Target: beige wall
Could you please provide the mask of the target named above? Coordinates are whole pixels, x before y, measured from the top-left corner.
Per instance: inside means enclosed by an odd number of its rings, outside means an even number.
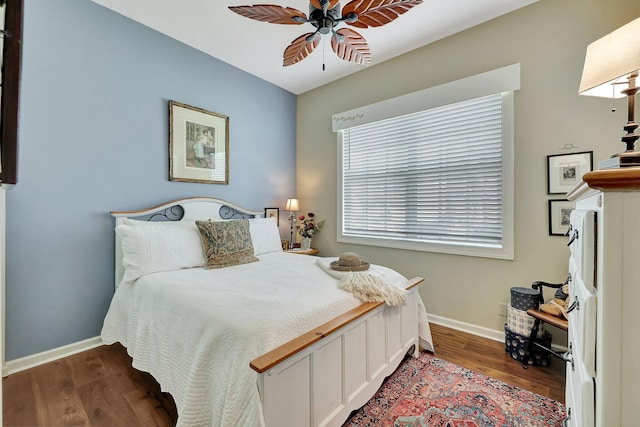
[[[594,151],[594,164],[623,148],[619,141],[626,118],[625,101],[617,101],[618,112],[611,113],[609,100],[577,95],[586,45],[640,15],[640,2],[633,0],[542,0],[535,4],[397,58],[367,69],[298,97],[297,162],[297,189],[303,211],[312,211],[328,222],[314,242],[324,256],[337,255],[347,250],[356,251],[366,260],[392,267],[409,277],[422,276],[426,279],[420,290],[429,313],[493,330],[501,330],[506,318],[499,316],[499,302],[509,302],[509,287],[528,286],[533,280],[562,281],[566,276],[568,255],[565,238],[548,235],[547,199],[559,197],[546,195],[546,155],[581,151]],[[521,63],[521,89],[515,94],[515,260],[509,261],[354,245],[336,243],[336,165],[337,151],[336,135],[331,132],[331,115],[340,112],[504,66],[514,63]],[[561,150],[566,143],[576,145],[578,150]],[[421,7],[430,7],[427,1]]]

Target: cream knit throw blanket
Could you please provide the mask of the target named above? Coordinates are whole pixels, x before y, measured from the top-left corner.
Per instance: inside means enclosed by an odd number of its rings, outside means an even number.
[[[394,285],[386,281],[372,270],[375,266],[366,271],[346,272],[337,271],[330,268],[330,260],[320,258],[316,261],[320,267],[330,275],[339,279],[339,287],[344,290],[351,293],[358,299],[363,302],[383,302],[390,306],[397,306],[405,304],[407,291]]]

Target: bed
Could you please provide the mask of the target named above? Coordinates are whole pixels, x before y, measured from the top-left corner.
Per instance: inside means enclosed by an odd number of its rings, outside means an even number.
[[[415,356],[419,347],[433,351],[425,308],[417,291],[421,278],[408,279],[387,267],[372,265],[368,271],[387,282],[406,290],[406,304],[394,307],[378,302],[363,302],[338,287],[339,280],[327,272],[326,265],[337,258],[323,258],[282,252],[276,220],[219,199],[201,197],[171,201],[160,206],[133,212],[111,212],[116,220],[116,289],[101,332],[105,344],[120,342],[127,350],[136,369],[150,373],[174,399],[178,412],[178,426],[320,426],[341,425],[352,411],[366,403],[407,354]],[[204,269],[211,259],[197,227],[206,226],[227,230],[226,226],[247,226],[255,260],[222,268]]]

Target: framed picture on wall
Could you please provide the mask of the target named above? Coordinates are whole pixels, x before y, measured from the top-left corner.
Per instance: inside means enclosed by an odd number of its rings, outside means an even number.
[[[564,236],[569,228],[571,211],[574,209],[574,202],[566,200],[548,200],[549,222],[549,235],[555,235]]]
[[[174,181],[191,182],[215,184],[228,184],[229,178],[229,117],[227,116],[173,101],[169,101],[169,180]]]
[[[560,155],[551,155],[547,156],[548,194],[565,194],[575,187],[581,180],[584,174],[593,170],[593,151],[584,152]]]
[[[265,208],[265,218],[275,218],[277,226],[279,226],[279,208]]]

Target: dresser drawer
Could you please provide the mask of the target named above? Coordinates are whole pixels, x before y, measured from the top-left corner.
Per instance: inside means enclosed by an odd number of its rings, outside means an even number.
[[[573,343],[573,347],[574,359],[579,361],[583,364],[588,375],[595,377],[596,328],[597,302],[597,296],[594,291],[587,288],[584,284],[572,257],[570,261],[569,304],[568,312],[569,322],[569,338]]]
[[[571,212],[571,221],[569,233],[571,256],[574,260],[578,272],[581,277],[584,284],[587,289],[592,289],[595,284],[595,270],[594,265],[595,259],[596,235],[596,212],[592,210],[576,209]]]
[[[566,389],[565,404],[568,415],[564,425],[574,427],[593,427],[595,423],[595,405],[594,398],[595,388],[593,378],[588,375],[585,370],[583,365],[574,361],[574,363],[568,362],[566,369]],[[570,350],[573,345],[572,341],[569,341]]]

